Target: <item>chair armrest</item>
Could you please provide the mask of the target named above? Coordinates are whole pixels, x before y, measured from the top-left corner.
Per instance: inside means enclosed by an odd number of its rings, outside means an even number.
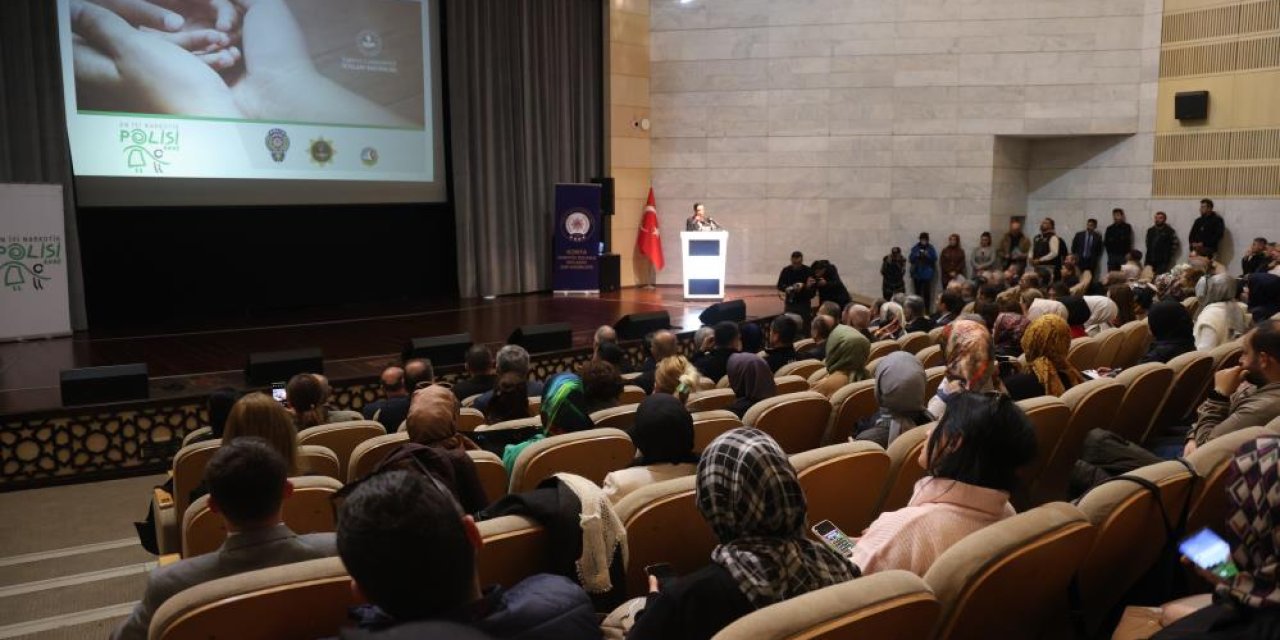
[[[175,563],[181,560],[181,555],[177,553],[161,555],[158,559],[157,564],[158,567],[164,567]]]
[[[156,507],[162,509],[174,508],[174,500],[172,494],[158,487],[154,488],[153,498]]]

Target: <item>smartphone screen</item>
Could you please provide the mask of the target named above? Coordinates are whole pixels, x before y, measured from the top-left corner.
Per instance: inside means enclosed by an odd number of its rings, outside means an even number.
[[[851,557],[854,549],[854,542],[829,520],[825,520],[815,525],[812,530],[823,542],[838,553],[847,557]]]
[[[655,563],[645,567],[645,573],[657,579],[659,584],[660,590],[675,574],[673,567],[668,563]]]
[[[1198,531],[1182,541],[1179,546],[1179,551],[1197,566],[1224,579],[1230,579],[1238,574],[1238,570],[1231,559],[1231,550],[1230,545],[1212,530],[1205,528]]]
[[[272,398],[283,405],[286,401],[286,397],[285,382],[277,382],[272,384]]]

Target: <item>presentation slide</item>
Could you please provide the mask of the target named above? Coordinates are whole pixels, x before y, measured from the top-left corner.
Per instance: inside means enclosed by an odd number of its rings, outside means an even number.
[[[83,204],[109,206],[426,202],[446,200],[437,0],[58,0],[67,121],[78,200]]]

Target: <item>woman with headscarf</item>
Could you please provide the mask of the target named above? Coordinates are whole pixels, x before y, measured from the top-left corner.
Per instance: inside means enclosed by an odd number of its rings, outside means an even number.
[[[1280,276],[1264,272],[1251,274],[1246,277],[1246,286],[1248,310],[1255,325],[1267,320],[1280,313]]]
[[[939,556],[961,539],[989,525],[1015,515],[1009,500],[1018,483],[1017,471],[1034,458],[1037,445],[1035,432],[1027,417],[1011,399],[1001,394],[987,395],[962,393],[953,400],[945,417],[931,430],[918,461],[928,474],[917,482],[907,507],[880,515],[856,543],[852,560],[863,574],[895,569],[907,570],[923,576]]]
[[[884,303],[881,307],[880,324],[873,334],[876,340],[896,340],[905,334],[904,326],[905,324],[903,307],[899,304],[891,301]]]
[[[740,333],[741,348],[741,352],[753,354],[764,350],[765,346],[764,335],[759,324],[752,322],[741,324],[739,329]]]
[[[1066,320],[1069,314],[1068,309],[1062,301],[1054,300],[1046,298],[1040,298],[1033,301],[1026,309],[1025,317],[1029,323],[1044,315],[1056,315]]]
[[[1242,335],[1248,328],[1242,305],[1236,301],[1236,290],[1235,279],[1224,274],[1203,276],[1196,286],[1196,294],[1201,306],[1199,314],[1195,318],[1193,330],[1197,350],[1211,350]]]
[[[1167,363],[1174,358],[1185,353],[1195,350],[1195,345],[1190,314],[1184,305],[1174,300],[1163,300],[1153,305],[1148,314],[1147,319],[1153,341],[1141,362],[1146,363],[1152,362]]]
[[[706,567],[657,585],[653,578],[645,609],[628,635],[628,640],[707,640],[732,622],[756,610],[816,590],[845,582],[858,576],[855,568],[847,559],[806,534],[807,505],[794,468],[777,443],[762,431],[741,427],[721,435],[706,448],[697,469],[696,495],[697,507],[719,540]]]
[[[814,390],[829,397],[846,384],[866,379],[866,366],[870,350],[870,342],[858,331],[846,325],[837,325],[828,337],[824,364],[829,374],[814,386]]]
[[[1066,321],[1070,338],[1084,337],[1089,336],[1086,327],[1092,315],[1090,307],[1083,296],[1069,296],[1061,300],[1067,311]]]
[[[1031,321],[1028,317],[1019,313],[1003,312],[996,319],[993,334],[994,346],[998,355],[1014,358],[1022,354],[1021,342],[1023,334]]]
[[[1118,308],[1115,302],[1108,297],[1087,295],[1082,297],[1089,310],[1089,316],[1084,325],[1086,334],[1091,337],[1101,334],[1104,330],[1112,328],[1118,315]]]
[[[570,373],[562,373],[554,376],[548,380],[544,387],[540,410],[542,430],[531,438],[520,443],[508,445],[504,448],[502,457],[505,468],[510,475],[521,452],[530,445],[551,436],[587,430],[594,428],[594,424],[585,409],[585,399],[582,381],[577,375]]]
[[[638,451],[638,457],[630,467],[609,473],[604,479],[602,486],[605,495],[614,504],[633,491],[653,483],[694,474],[699,457],[694,452],[694,430],[692,417],[675,395],[657,394],[644,399],[637,408],[634,426],[628,432]]]
[[[925,393],[927,383],[923,366],[915,356],[906,352],[898,351],[889,354],[878,362],[875,372],[875,395],[879,409],[870,427],[859,432],[855,439],[873,441],[885,448],[902,433],[919,425],[933,421],[934,417],[927,411]]]
[[[944,347],[943,352],[946,359],[946,378],[929,402],[927,410],[934,418],[940,420],[945,414],[948,402],[959,394],[968,391],[983,393],[1003,390],[998,377],[999,368],[995,358],[995,349],[991,334],[983,324],[970,320],[961,319],[948,325],[942,333]]]
[[[1083,381],[1081,375],[1067,359],[1071,339],[1070,330],[1065,321],[1054,315],[1048,315],[1034,320],[1023,335],[1022,345],[1027,363],[1026,372],[1012,374],[1004,378],[1003,382],[1011,397],[1020,400],[1045,395],[1060,396],[1069,388]]]
[[[755,354],[736,353],[729,357],[727,369],[730,388],[735,392],[736,400],[727,408],[740,418],[753,406],[760,401],[776,395],[776,388],[772,373],[765,361]]]

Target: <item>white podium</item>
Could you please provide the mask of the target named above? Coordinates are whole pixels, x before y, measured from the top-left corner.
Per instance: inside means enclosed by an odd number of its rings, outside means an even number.
[[[681,233],[683,268],[684,299],[723,299],[727,249],[728,231],[693,232],[685,231]]]

